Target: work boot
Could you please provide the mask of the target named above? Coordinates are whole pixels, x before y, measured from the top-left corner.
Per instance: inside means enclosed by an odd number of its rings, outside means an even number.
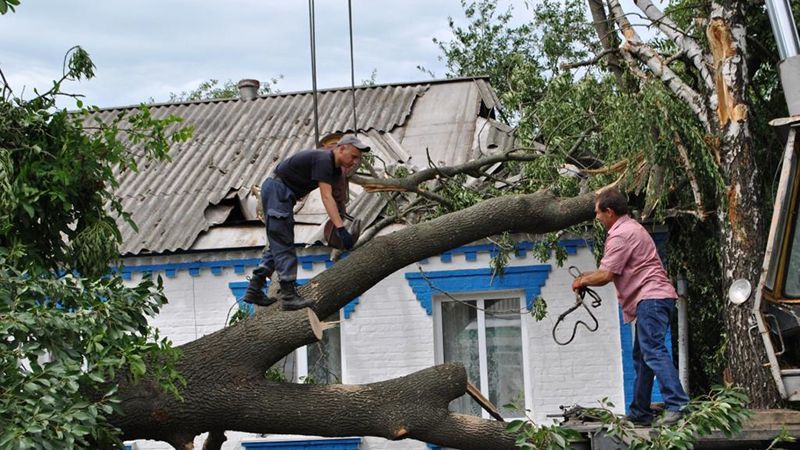
[[[261,306],[268,306],[274,303],[277,299],[270,298],[263,292],[263,288],[266,282],[266,275],[259,272],[259,268],[255,270],[250,278],[248,286],[244,295],[241,299],[244,302]]]
[[[663,415],[659,421],[659,424],[663,426],[668,426],[673,425],[679,421],[685,414],[681,411],[665,411],[664,415]]]
[[[288,311],[297,310],[311,306],[314,302],[311,300],[306,299],[302,297],[297,293],[295,281],[280,281],[280,295],[282,299],[282,309]]]

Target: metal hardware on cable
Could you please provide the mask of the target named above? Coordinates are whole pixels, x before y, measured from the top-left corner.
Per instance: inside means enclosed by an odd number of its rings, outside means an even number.
[[[349,29],[350,47],[351,76],[352,109],[353,111],[353,133],[357,134],[358,132],[356,108],[355,82],[354,79],[354,61],[353,38],[353,32],[352,9],[351,0],[348,0]]]
[[[556,343],[563,346],[571,343],[574,339],[579,325],[583,325],[589,332],[595,332],[599,327],[599,323],[597,319],[584,302],[584,299],[587,294],[593,299],[591,305],[594,309],[602,305],[602,298],[593,290],[587,287],[582,287],[576,291],[576,304],[567,310],[559,316],[553,328],[552,333],[553,338]],[[578,320],[574,323],[571,336],[567,341],[563,342],[558,340],[556,336],[556,331],[561,322],[570,314],[582,306],[584,308],[595,324],[591,327],[582,320]],[[576,279],[581,274],[580,270],[574,266],[570,266],[568,270],[571,275]]]
[[[316,60],[315,37],[315,9],[314,0],[309,0],[309,17],[310,37],[311,59],[312,81],[313,112],[314,114],[315,140],[315,146],[319,146],[320,144],[319,122],[318,111],[317,90],[316,71]]]

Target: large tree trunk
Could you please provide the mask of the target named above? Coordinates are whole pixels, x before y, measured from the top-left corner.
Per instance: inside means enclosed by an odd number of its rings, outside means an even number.
[[[721,172],[727,183],[727,194],[717,202],[724,206],[717,215],[722,236],[721,249],[723,275],[726,287],[737,278],[759,281],[766,241],[761,207],[763,200],[758,179],[760,175],[754,158],[752,138],[749,127],[747,102],[745,96],[748,79],[746,60],[746,37],[742,18],[737,14],[738,8],[723,9],[719,7],[712,15],[707,31],[713,59],[715,89],[710,102],[715,115],[708,120],[718,127]],[[780,403],[779,393],[769,371],[763,363],[767,361],[764,347],[759,337],[750,334],[752,300],[742,305],[733,305],[725,301],[728,364],[735,383],[745,388],[755,408],[773,407]]]
[[[221,431],[230,430],[257,433],[280,433],[331,436],[377,436],[393,439],[412,438],[448,447],[466,449],[513,449],[515,437],[507,432],[502,422],[451,413],[447,404],[466,393],[466,372],[460,365],[445,364],[392,380],[364,385],[304,385],[269,381],[263,375],[271,365],[298,347],[319,340],[319,324],[315,318],[328,316],[390,274],[416,261],[503,231],[542,233],[558,230],[592,219],[594,193],[568,199],[559,199],[547,192],[496,198],[466,209],[374,239],[310,281],[301,291],[303,295],[317,301],[311,310],[284,312],[275,307],[262,308],[251,318],[182,346],[178,368],[188,381],[180,401],[160,390],[152,378],[134,384],[122,380],[120,387],[124,415],[113,416],[113,423],[121,428],[126,439],[146,438],[166,441],[179,448],[185,447],[198,434],[209,431],[219,440]]]

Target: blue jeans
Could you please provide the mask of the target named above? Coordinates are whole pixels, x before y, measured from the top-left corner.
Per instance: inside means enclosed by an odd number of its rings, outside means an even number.
[[[680,382],[679,376],[665,343],[665,337],[670,325],[670,316],[675,307],[675,299],[642,299],[637,306],[636,325],[636,337],[633,349],[633,364],[635,372],[634,395],[630,407],[631,416],[638,419],[653,419],[653,412],[650,407],[654,376],[659,382],[662,396],[664,400],[668,411],[678,411],[688,403],[689,399]]]

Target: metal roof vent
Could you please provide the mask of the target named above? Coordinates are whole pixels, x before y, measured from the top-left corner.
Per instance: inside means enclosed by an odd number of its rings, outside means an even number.
[[[260,86],[260,81],[253,79],[243,79],[238,82],[237,87],[239,91],[239,96],[241,100],[252,100],[258,97],[258,90]]]

